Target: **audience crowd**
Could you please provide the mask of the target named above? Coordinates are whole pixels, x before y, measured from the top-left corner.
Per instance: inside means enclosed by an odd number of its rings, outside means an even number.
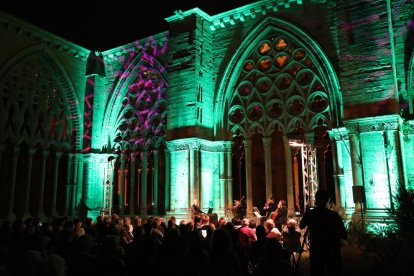
[[[293,249],[283,247],[284,243],[298,247],[298,240],[294,242],[288,240],[290,236],[300,239],[300,233],[290,233],[296,224],[291,222],[289,232],[279,231],[274,222],[270,219],[262,225],[247,219],[235,219],[228,221],[221,217],[216,224],[210,223],[208,215],[198,215],[188,221],[183,220],[178,223],[173,215],[167,220],[157,216],[150,216],[144,220],[138,216],[133,218],[114,216],[98,216],[95,221],[87,217],[84,222],[79,219],[57,218],[50,223],[34,219],[3,221],[0,227],[0,275],[18,276],[45,275],[67,276],[114,275],[192,275],[207,276],[224,275],[228,276],[263,275],[292,275],[294,270],[290,262]]]

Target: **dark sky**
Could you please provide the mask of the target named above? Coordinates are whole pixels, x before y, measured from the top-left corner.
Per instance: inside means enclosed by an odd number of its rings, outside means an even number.
[[[69,1],[61,0],[3,0],[0,4],[0,10],[13,15],[87,49],[103,51],[167,30],[168,26],[164,18],[173,15],[176,10],[185,11],[197,7],[209,14],[213,15],[257,1],[257,0],[143,0],[122,0],[114,1],[102,0],[98,1],[78,0]]]

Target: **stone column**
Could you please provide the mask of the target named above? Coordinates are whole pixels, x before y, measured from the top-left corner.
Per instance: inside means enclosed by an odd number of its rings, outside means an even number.
[[[42,153],[42,166],[41,170],[40,189],[39,193],[38,210],[38,218],[41,219],[45,219],[46,217],[45,213],[44,212],[44,206],[43,208],[44,202],[44,189],[45,183],[46,169],[47,161],[50,151],[48,150],[43,150]]]
[[[217,151],[218,155],[218,166],[219,170],[218,173],[219,177],[219,181],[218,198],[216,195],[216,200],[214,204],[214,208],[219,208],[220,212],[223,212],[225,216],[228,207],[226,190],[227,188],[227,172],[226,167],[227,169],[226,158],[226,145],[223,143],[218,149]]]
[[[407,128],[407,130],[405,131],[398,131],[399,150],[400,156],[399,154],[400,159],[401,175],[402,179],[400,185],[407,187],[408,187],[409,183],[409,177],[407,167],[409,167],[410,166],[406,163],[410,163],[410,158],[409,160],[410,155],[407,154],[407,147],[404,141],[408,138],[408,139],[412,139],[414,136],[414,122],[406,122],[400,127],[403,128]]]
[[[336,141],[332,141],[332,145],[333,165],[333,172],[335,191],[335,195],[336,205],[340,206],[344,206],[345,200],[345,196],[344,198],[345,193],[344,172],[342,152],[342,141],[338,141],[334,140]]]
[[[55,152],[55,159],[53,176],[52,201],[52,206],[51,215],[54,217],[58,216],[58,214],[56,209],[57,193],[58,180],[59,170],[59,162],[62,155],[62,152]]]
[[[287,200],[288,214],[290,214],[294,213],[295,209],[295,202],[293,186],[294,185],[293,178],[293,172],[292,163],[293,165],[291,148],[290,146],[288,136],[283,136],[284,147],[285,153],[285,161],[286,167],[285,165],[286,182]]]
[[[244,143],[245,159],[245,163],[246,169],[245,167],[246,173],[246,191],[247,209],[246,216],[252,218],[253,216],[253,195],[252,193],[253,189],[252,184],[251,157],[251,153],[252,143],[251,139],[246,139],[242,142]]]
[[[199,174],[199,153],[198,155],[199,148],[199,144],[196,142],[189,144],[189,189],[191,197],[191,200],[188,201],[188,209],[192,208],[191,207],[192,202],[194,199],[198,199],[200,207],[201,209],[203,205],[203,203],[201,200],[200,193],[200,187],[201,189]]]
[[[141,199],[142,181],[142,162],[141,164],[141,168],[139,165],[137,168],[138,175],[137,176],[137,202],[137,209],[135,210],[139,211],[141,210],[142,202],[141,204]]]
[[[396,194],[398,190],[398,186],[403,184],[402,162],[400,146],[399,141],[399,135],[397,131],[393,129],[389,129],[391,130],[386,130],[384,134],[386,155],[387,169],[388,178],[389,182],[390,204],[391,207],[394,207],[394,204],[392,196]]]
[[[148,173],[147,175],[148,169],[148,150],[144,149],[141,154],[141,160],[142,164],[141,171],[141,182],[140,205],[140,213],[142,216],[146,216],[147,212],[147,183]]]
[[[131,178],[129,200],[130,208],[130,212],[131,214],[135,214],[136,206],[136,189],[135,191],[136,183],[136,160],[137,154],[135,153],[131,153],[131,169],[130,167],[131,173]]]
[[[170,199],[170,152],[168,148],[166,146],[164,151],[165,153],[165,194],[164,205],[165,211],[171,211],[170,204],[171,200]]]
[[[264,148],[265,160],[265,167],[266,187],[266,198],[268,198],[273,195],[272,184],[272,163],[271,154],[272,138],[270,137],[263,137],[262,139]]]
[[[349,137],[350,143],[350,152],[351,160],[352,172],[353,186],[363,186],[363,179],[362,164],[362,160],[360,148],[359,134],[351,133]],[[360,211],[360,206],[356,202],[355,207],[355,211]]]
[[[349,135],[348,131],[344,128],[337,129],[333,129],[329,131],[329,137],[332,142],[333,166],[334,171],[333,174],[334,177],[336,205],[347,207],[345,180],[344,158],[350,156],[349,150],[347,144],[349,141]],[[344,156],[343,154],[346,150],[346,155]]]
[[[124,205],[125,180],[125,173],[126,159],[126,155],[125,153],[121,153],[121,162],[119,184],[119,193],[118,198],[119,212],[120,214],[124,214],[125,204]]]
[[[226,145],[225,156],[225,162],[226,166],[225,170],[227,179],[226,182],[226,195],[227,193],[226,200],[227,198],[226,204],[226,208],[230,208],[231,209],[233,201],[233,185],[232,166],[232,150],[231,143],[230,144]]]
[[[78,198],[80,199],[82,195],[82,184],[82,179],[78,179],[82,176],[82,171],[80,158],[81,158],[79,154],[75,154],[74,158],[74,162],[73,177],[72,176],[73,181],[72,200],[72,214],[75,214],[76,212]],[[80,194],[78,197],[78,193]]]
[[[158,213],[158,198],[159,182],[158,178],[159,170],[159,152],[158,150],[154,150],[153,153],[154,164],[153,175],[153,205],[154,215],[157,215]]]
[[[24,218],[28,218],[32,216],[29,209],[30,205],[31,182],[32,178],[31,179],[32,170],[33,158],[36,152],[36,148],[29,148],[28,152],[29,152],[27,168],[27,172],[26,183],[24,198]]]
[[[65,199],[65,208],[64,215],[67,216],[74,216],[74,213],[72,213],[71,202],[72,204],[72,199],[71,199],[73,187],[73,176],[74,178],[73,169],[74,171],[73,164],[73,153],[68,153],[68,160],[67,175],[66,180]]]
[[[13,153],[11,162],[12,164],[12,169],[10,182],[9,199],[8,213],[7,218],[11,221],[15,219],[14,207],[15,197],[16,175],[18,158],[20,150],[20,146],[14,146],[13,149]]]

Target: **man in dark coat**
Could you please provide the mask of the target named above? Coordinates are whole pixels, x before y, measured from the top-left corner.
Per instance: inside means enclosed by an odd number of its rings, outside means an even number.
[[[341,244],[341,239],[347,239],[347,232],[340,216],[336,212],[326,208],[326,205],[329,200],[329,196],[326,190],[318,190],[315,195],[315,200],[316,208],[307,210],[301,220],[299,225],[301,229],[307,228],[310,244],[310,253],[311,275],[316,276],[316,275],[320,276],[325,274],[325,269],[326,267],[329,275],[340,275],[342,267]]]

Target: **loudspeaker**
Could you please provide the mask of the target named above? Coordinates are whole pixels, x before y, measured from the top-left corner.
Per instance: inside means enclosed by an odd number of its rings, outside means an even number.
[[[364,186],[352,186],[353,194],[354,203],[366,203],[365,199],[365,195]]]

